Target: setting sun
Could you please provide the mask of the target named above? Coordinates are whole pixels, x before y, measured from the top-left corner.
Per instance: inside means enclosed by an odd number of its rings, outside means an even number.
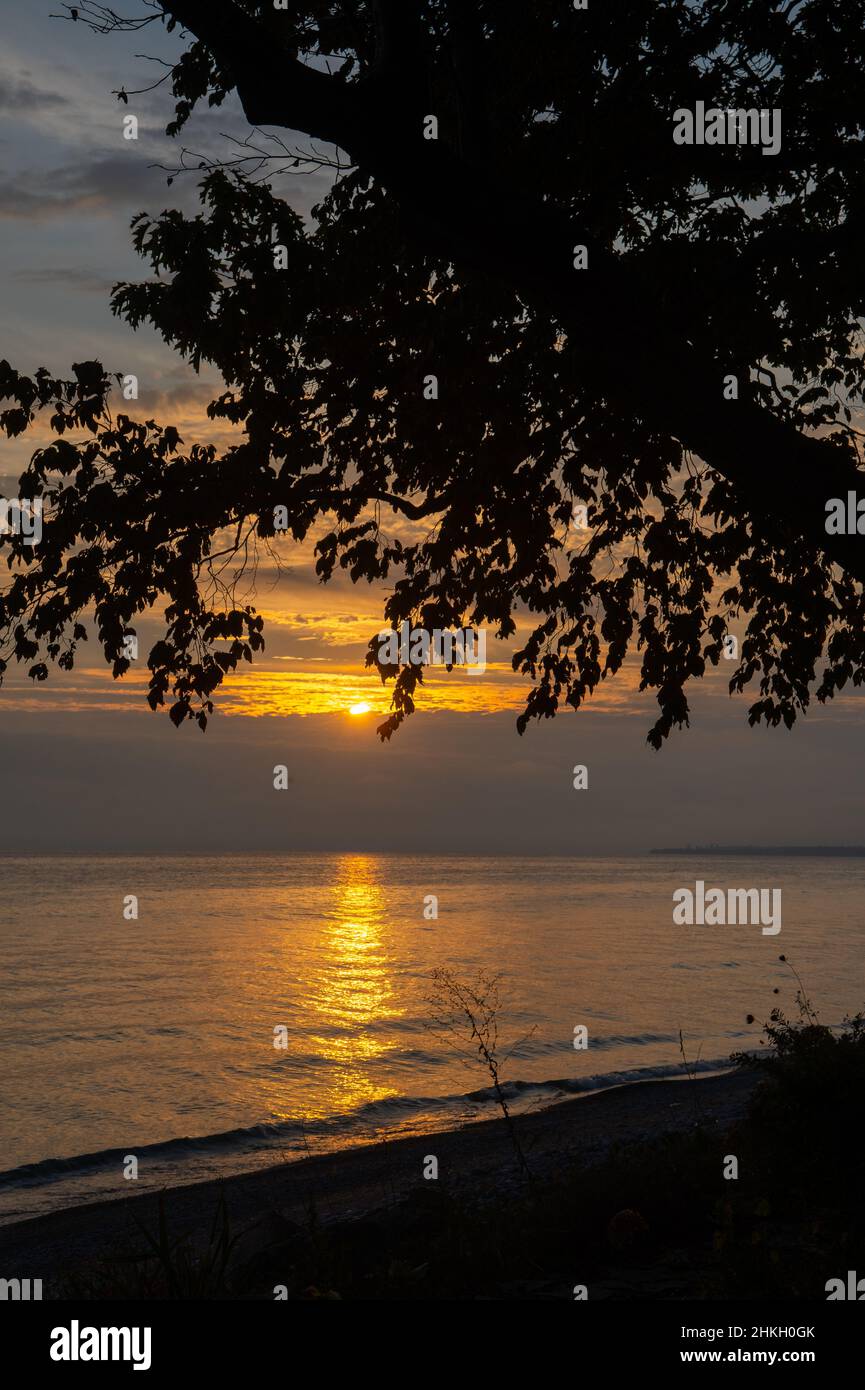
[[[349,713],[353,716],[362,715],[371,712],[371,706],[365,702],[361,702],[351,707]]]

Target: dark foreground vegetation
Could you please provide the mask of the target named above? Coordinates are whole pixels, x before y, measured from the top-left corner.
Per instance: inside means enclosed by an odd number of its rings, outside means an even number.
[[[93,1264],[68,1279],[68,1294],[93,1298],[574,1299],[577,1286],[585,1286],[588,1298],[711,1299],[826,1299],[826,1281],[865,1267],[865,1222],[861,1115],[865,1090],[865,1015],[849,1019],[840,1031],[823,1026],[802,994],[795,1022],[776,1010],[768,1020],[763,1052],[733,1058],[739,1068],[755,1070],[760,1078],[742,1118],[722,1134],[701,1123],[698,1105],[686,1131],[616,1148],[594,1166],[564,1169],[551,1180],[525,1177],[494,1193],[455,1194],[434,1181],[382,1210],[352,1220],[324,1221],[311,1199],[305,1220],[271,1222],[266,1236],[250,1243],[247,1233],[233,1232],[225,1200],[218,1203],[209,1240],[195,1244],[173,1227],[163,1202],[156,1226],[139,1225],[139,1246]],[[738,1160],[738,1178],[724,1178],[733,1157]]]

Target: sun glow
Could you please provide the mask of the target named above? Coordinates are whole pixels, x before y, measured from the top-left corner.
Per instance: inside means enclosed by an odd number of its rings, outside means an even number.
[[[371,712],[371,705],[365,702],[361,702],[350,707],[349,713],[353,716],[363,715]]]

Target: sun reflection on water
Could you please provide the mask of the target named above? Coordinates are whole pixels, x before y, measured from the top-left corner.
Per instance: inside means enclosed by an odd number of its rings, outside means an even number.
[[[398,1087],[375,1080],[374,1073],[381,1073],[381,1058],[398,1048],[398,1040],[386,1025],[404,1015],[406,1009],[397,1002],[389,945],[385,887],[380,882],[374,859],[361,855],[348,855],[339,861],[321,952],[322,965],[311,983],[309,1006],[314,1020],[309,1049],[330,1063],[313,1108],[306,1109],[309,1117],[325,1116],[398,1094]]]

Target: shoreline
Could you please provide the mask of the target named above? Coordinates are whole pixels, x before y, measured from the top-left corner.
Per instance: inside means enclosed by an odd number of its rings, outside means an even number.
[[[218,1201],[224,1196],[232,1226],[245,1250],[264,1248],[278,1228],[306,1220],[313,1209],[320,1223],[360,1221],[432,1185],[422,1176],[427,1156],[438,1158],[437,1190],[482,1203],[519,1187],[516,1162],[505,1120],[499,1117],[425,1135],[376,1141],[222,1178],[61,1209],[0,1227],[0,1263],[6,1275],[43,1279],[46,1298],[55,1298],[58,1279],[142,1239],[136,1221],[154,1230],[162,1198],[173,1230],[189,1232],[194,1242],[207,1240]],[[600,1163],[613,1147],[699,1129],[722,1133],[742,1115],[758,1079],[753,1074],[732,1070],[713,1075],[636,1081],[585,1094],[516,1117],[515,1122],[533,1177],[542,1180],[580,1162],[588,1167]]]

